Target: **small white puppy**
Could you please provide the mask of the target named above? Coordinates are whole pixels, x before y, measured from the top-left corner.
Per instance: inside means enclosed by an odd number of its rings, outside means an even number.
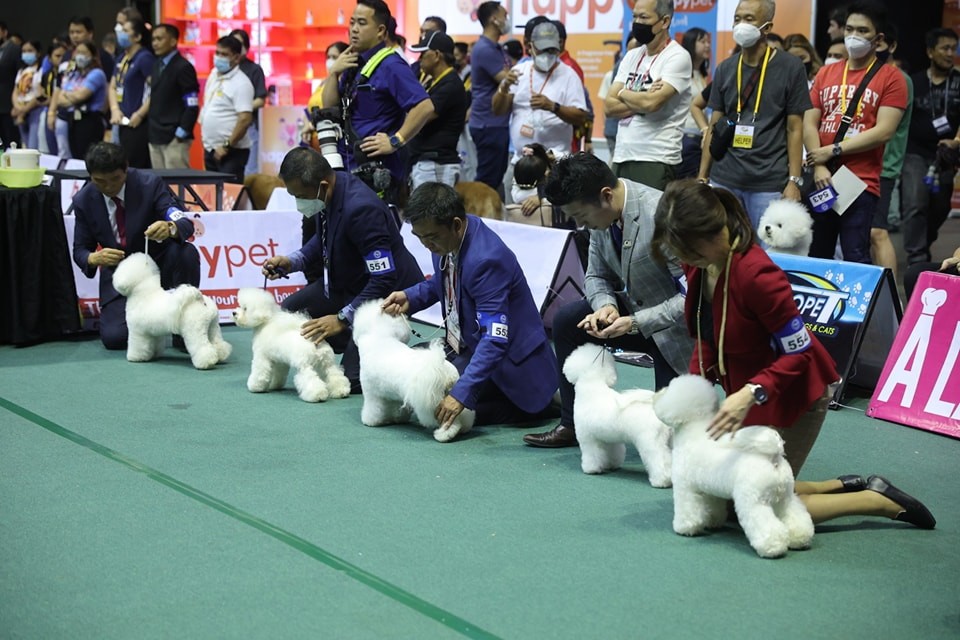
[[[475,416],[474,412],[466,409],[446,428],[438,424],[435,414],[437,407],[459,378],[459,373],[454,365],[446,360],[440,339],[433,341],[428,348],[412,348],[407,345],[410,338],[410,326],[405,317],[386,314],[381,309],[382,299],[365,302],[356,312],[353,325],[353,337],[358,347],[360,359],[360,377],[363,394],[361,421],[368,426],[413,422],[432,429],[434,438],[440,442],[448,442],[472,428]]]
[[[759,237],[769,251],[794,255],[807,256],[812,242],[812,235],[813,220],[805,207],[800,203],[788,200],[774,200],[768,207],[759,220],[758,229]]]
[[[166,339],[170,334],[178,334],[182,337],[194,367],[202,370],[211,368],[228,358],[232,350],[231,345],[223,340],[220,328],[216,303],[195,287],[183,284],[167,292],[161,286],[159,269],[153,259],[143,253],[134,253],[122,260],[113,274],[112,283],[117,292],[126,297],[126,318],[128,333],[127,360],[133,362],[151,361],[163,352]]]
[[[584,473],[595,474],[621,468],[625,458],[625,442],[635,446],[647,470],[651,485],[655,487],[671,487],[671,472],[670,429],[657,418],[652,406],[653,391],[638,389],[620,393],[610,388],[616,383],[617,377],[613,356],[601,345],[585,344],[573,351],[564,362],[563,371],[566,378],[575,386],[574,419],[577,437],[581,451],[581,466]]]
[[[321,402],[330,398],[344,398],[350,395],[350,383],[337,363],[332,349],[325,341],[315,344],[301,336],[301,326],[311,318],[303,313],[294,313],[283,310],[270,292],[255,288],[245,288],[238,291],[238,308],[232,312],[237,326],[254,329],[252,348],[253,358],[247,384],[248,390],[257,393],[283,388],[291,367],[295,369],[294,383],[300,398],[307,402]]]
[[[727,518],[727,500],[733,500],[739,522],[751,545],[760,557],[772,558],[784,555],[788,549],[808,549],[814,533],[814,525],[808,512],[794,492],[794,475],[784,456],[783,442],[776,430],[766,427],[747,427],[713,441],[708,435],[707,429],[719,406],[717,395],[712,384],[700,376],[686,375],[675,379],[654,397],[654,410],[661,420],[673,428],[673,461],[674,531],[682,535],[693,536],[721,526]]]

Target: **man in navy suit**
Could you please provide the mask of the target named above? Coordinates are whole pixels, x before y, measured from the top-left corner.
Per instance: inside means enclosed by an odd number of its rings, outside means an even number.
[[[525,277],[515,256],[498,235],[487,227],[480,218],[466,214],[463,201],[454,189],[446,184],[431,182],[419,186],[410,197],[404,215],[423,245],[433,253],[434,278],[389,295],[382,306],[388,314],[412,313],[442,302],[448,357],[461,373],[461,377],[436,409],[436,416],[441,426],[449,425],[465,408],[476,410],[476,424],[497,424],[528,421],[559,415],[550,403],[558,387],[559,367]]]
[[[355,393],[359,393],[359,355],[350,330],[355,310],[365,301],[384,297],[396,289],[410,286],[423,280],[423,275],[416,261],[403,244],[397,219],[385,203],[362,181],[348,172],[334,171],[322,155],[311,149],[301,147],[289,151],[281,165],[279,174],[289,193],[295,197],[297,209],[307,218],[317,216],[317,233],[301,249],[288,256],[277,256],[265,261],[263,274],[272,279],[314,265],[324,274],[316,281],[284,300],[283,308],[294,311],[306,310],[313,319],[304,324],[302,334],[310,340],[325,340],[338,353],[343,353],[342,365]]]
[[[185,240],[194,234],[194,224],[182,212],[164,182],[153,173],[130,168],[124,150],[118,145],[102,142],[89,148],[85,161],[90,180],[73,198],[76,222],[73,249],[73,259],[87,277],[92,278],[100,269],[100,337],[106,349],[125,349],[128,335],[125,317],[125,299],[113,288],[112,279],[114,269],[127,254],[145,251],[146,240],[150,239],[149,254],[160,267],[162,287],[173,288],[180,284],[200,285],[200,260],[198,250]]]

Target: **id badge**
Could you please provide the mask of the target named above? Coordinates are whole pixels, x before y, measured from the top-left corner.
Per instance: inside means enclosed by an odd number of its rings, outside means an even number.
[[[521,126],[520,131],[520,135],[524,137],[530,138],[534,138],[534,129],[532,125],[528,123]]]
[[[120,86],[122,87],[117,87],[116,91],[116,95],[118,102],[122,102],[123,101],[124,91],[124,87]]]
[[[851,139],[859,135],[860,131],[851,127],[846,132],[844,136],[844,139]]]
[[[76,109],[73,112],[73,117],[74,121],[78,122],[82,120],[82,113],[80,110]]]
[[[945,136],[949,134],[951,130],[951,127],[948,119],[945,115],[934,119],[932,123],[938,135]]]
[[[454,352],[460,354],[461,336],[459,317],[459,311],[454,308],[446,315],[446,339],[447,343]]]
[[[736,125],[733,143],[733,148],[748,149],[752,149],[755,129],[755,126],[751,125]]]

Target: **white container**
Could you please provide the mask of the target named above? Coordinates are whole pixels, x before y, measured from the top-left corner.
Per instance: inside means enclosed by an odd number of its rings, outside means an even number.
[[[35,169],[39,167],[40,153],[38,150],[30,149],[9,149],[3,153],[2,160],[0,160],[0,167],[11,169]]]

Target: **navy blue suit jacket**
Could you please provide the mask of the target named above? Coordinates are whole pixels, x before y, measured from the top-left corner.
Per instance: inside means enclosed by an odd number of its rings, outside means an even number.
[[[127,170],[124,206],[126,217],[126,231],[127,245],[124,251],[128,254],[144,251],[145,243],[144,231],[155,222],[167,219],[167,213],[171,208],[180,211],[180,207],[163,181],[154,174],[146,171],[131,168]],[[76,220],[73,247],[73,259],[87,277],[91,278],[97,273],[97,267],[88,264],[88,256],[96,251],[97,247],[121,249],[113,233],[104,197],[92,182],[88,182],[73,198],[74,212]],[[186,216],[175,221],[178,232],[176,238],[160,243],[150,242],[150,255],[156,259],[162,251],[162,245],[168,242],[183,242],[194,234],[194,223]],[[100,270],[100,305],[104,306],[119,296],[112,284],[113,268],[105,267]]]
[[[323,264],[322,226],[325,222],[328,226],[326,234],[326,251],[328,258],[329,298],[346,307],[345,311],[351,323],[353,313],[364,301],[386,297],[390,293],[423,281],[423,274],[416,261],[404,245],[396,218],[387,206],[366,184],[348,172],[337,171],[333,195],[325,213],[317,216],[317,234],[291,258],[295,269],[301,269],[308,264]]]
[[[450,394],[469,409],[475,409],[483,385],[490,379],[516,406],[529,413],[539,412],[547,406],[558,387],[559,366],[523,272],[515,256],[498,235],[486,226],[480,218],[470,215],[466,232],[457,261],[457,272],[461,345],[460,357],[468,356],[469,362]],[[440,264],[441,256],[433,255],[435,275],[429,280],[405,290],[412,314],[443,300],[444,272]],[[448,312],[444,305],[444,318]]]

